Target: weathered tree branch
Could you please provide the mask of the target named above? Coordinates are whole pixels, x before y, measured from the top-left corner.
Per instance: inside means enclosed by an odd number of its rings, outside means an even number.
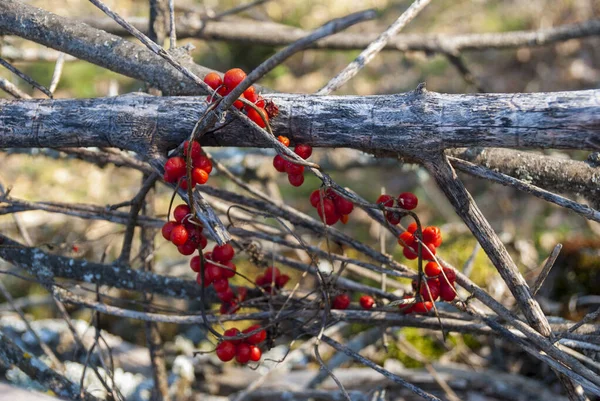
[[[52,276],[47,279],[60,278],[66,278],[87,283],[105,285],[117,288],[141,292],[146,291],[160,295],[193,300],[201,299],[201,290],[195,281],[157,275],[152,273],[139,271],[124,267],[119,267],[54,255],[44,252],[40,249],[24,247],[18,243],[0,234],[1,243],[0,248],[0,257],[8,262],[24,269],[31,274],[35,275],[42,267]],[[211,291],[207,289],[206,294],[208,298],[217,299],[211,295]]]
[[[600,34],[600,20],[591,20],[582,23],[570,24],[539,30],[457,35],[437,34],[402,34],[394,36],[385,46],[383,50],[398,51],[420,51],[445,53],[449,50],[460,51],[479,51],[493,49],[505,49],[523,47],[543,46],[567,40],[594,36]],[[256,44],[278,46],[286,45],[306,35],[308,32],[302,29],[271,22],[266,22],[237,18],[233,20],[206,20],[201,15],[188,14],[177,18],[177,33],[179,38],[195,38],[207,40],[234,41]],[[360,32],[362,33],[340,33],[315,43],[312,47],[322,49],[349,50],[363,50],[378,37],[378,33]],[[89,25],[119,36],[125,36],[129,34],[109,18],[97,19],[88,18],[83,20]],[[147,18],[130,18],[129,22],[144,32],[147,28]]]
[[[269,96],[280,107],[280,116],[272,124],[275,135],[288,136],[294,143],[304,143],[317,147],[350,147],[373,153],[391,152],[405,154],[472,146],[535,148],[595,149],[600,148],[600,90],[547,93],[522,94],[449,95],[426,91],[421,87],[414,91],[399,95],[362,97],[348,96],[315,96],[280,94]],[[152,149],[165,150],[176,147],[189,135],[206,106],[204,98],[127,95],[105,99],[0,101],[0,148],[19,147],[116,147],[144,154]],[[203,136],[203,145],[270,147],[261,137],[243,128],[242,122],[234,121],[221,129]]]
[[[475,147],[470,149],[458,149],[447,151],[448,154],[471,162],[519,179],[534,185],[559,193],[566,193],[583,196],[591,201],[600,199],[600,168],[585,162],[515,150]]]
[[[51,390],[58,396],[67,399],[82,399],[86,401],[97,401],[99,399],[84,391],[81,398],[80,387],[70,381],[50,368],[36,357],[27,353],[20,348],[9,338],[4,333],[0,331],[0,359],[9,366],[14,365],[18,367],[33,379],[37,381]]]
[[[191,81],[158,56],[138,45],[80,22],[75,22],[71,20],[15,0],[7,0],[0,3],[0,34],[13,34],[47,46],[127,76],[147,82],[166,93],[173,94],[201,94],[199,88]],[[196,65],[184,51],[172,53],[180,62],[197,75],[204,75],[211,70]]]

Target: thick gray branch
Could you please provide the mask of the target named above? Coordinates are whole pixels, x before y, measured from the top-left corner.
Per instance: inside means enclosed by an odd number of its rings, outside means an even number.
[[[479,148],[451,150],[448,154],[483,166],[540,187],[559,193],[568,193],[583,196],[592,201],[600,199],[600,168],[586,162],[506,149]]]
[[[175,94],[200,94],[198,87],[158,56],[142,47],[119,37],[46,11],[14,0],[2,0],[0,4],[0,34],[12,34],[36,42],[127,76],[147,82],[166,93]],[[202,76],[211,70],[195,65],[189,56],[182,52],[177,57],[181,63],[198,75]]]
[[[420,87],[412,92],[395,95],[362,97],[354,96],[319,96],[276,94],[269,96],[280,107],[280,115],[272,121],[275,135],[289,136],[294,143],[305,143],[317,147],[349,147],[373,153],[421,154],[424,148],[430,151],[458,147],[472,147],[596,149],[600,146],[600,90],[523,94],[452,95],[429,92]],[[144,154],[150,149],[164,150],[175,147],[187,138],[205,109],[204,98],[184,97],[160,97],[128,95],[119,97],[91,99],[0,101],[0,148],[21,147],[116,147]],[[203,136],[203,145],[249,147],[272,147],[262,137],[244,129],[242,123],[234,121],[217,131]]]
[[[186,299],[201,299],[201,290],[195,281],[188,280],[172,277],[161,276],[153,273],[139,271],[124,267],[119,267],[69,258],[47,253],[38,248],[31,248],[23,247],[19,244],[0,234],[0,239],[3,243],[0,247],[0,258],[25,270],[34,276],[42,270],[48,273],[43,276],[49,280],[56,278],[64,278],[94,284],[106,285],[117,288],[141,292],[145,291],[161,295]],[[210,297],[211,292],[207,290],[206,294]]]

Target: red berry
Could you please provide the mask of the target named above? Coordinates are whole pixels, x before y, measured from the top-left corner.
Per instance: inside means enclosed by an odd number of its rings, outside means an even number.
[[[201,226],[197,226],[193,224],[188,221],[187,221],[183,223],[186,228],[188,231],[188,242],[192,243],[196,247],[197,247],[203,243],[205,239],[202,233],[203,228]]]
[[[235,297],[235,295],[232,290],[232,289],[228,287],[225,291],[219,292],[217,292],[217,295],[219,299],[223,302],[228,302],[232,301]]]
[[[254,88],[255,87],[249,87],[244,93],[244,97],[249,101],[252,103],[257,104],[258,107],[264,107],[264,102],[263,100],[262,105],[258,105],[257,102],[258,101],[260,97],[256,92]]]
[[[205,281],[212,283],[222,277],[222,269],[218,266],[212,263],[207,262],[204,267]]]
[[[398,244],[402,246],[403,247],[409,246],[413,246],[415,243],[415,238],[411,232],[406,231],[402,233],[401,233],[398,238]]]
[[[442,280],[440,280],[440,298],[444,301],[449,302],[455,299],[456,295],[456,293],[455,289],[453,285],[448,285],[442,277]]]
[[[283,288],[287,283],[290,279],[290,278],[288,275],[284,274],[277,277],[276,276],[275,283],[278,288]]]
[[[438,275],[442,272],[440,267],[437,263],[432,261],[427,263],[424,269],[426,275],[430,277],[433,277]]]
[[[236,86],[246,78],[246,73],[239,68],[234,68],[227,71],[224,75],[223,82],[226,87],[230,90],[234,89]]]
[[[163,178],[165,182],[170,183],[174,183],[178,180],[174,177],[171,177],[166,170],[163,175]]]
[[[182,177],[179,183],[179,187],[184,190],[187,190],[188,188],[187,179],[184,177],[183,179]]]
[[[220,313],[223,314],[235,314],[240,308],[238,304],[234,303],[225,302],[221,304],[220,309]]]
[[[280,271],[277,267],[271,266],[265,269],[265,271],[264,276],[268,283],[271,283],[273,279],[274,280],[281,275]]]
[[[417,228],[418,228],[417,223],[414,222],[408,225],[407,230],[409,233],[413,233],[416,232]]]
[[[389,195],[385,194],[383,194],[379,196],[376,202],[377,204],[381,204],[384,206],[389,207],[393,207],[394,203],[393,197]]]
[[[301,186],[304,182],[304,176],[303,174],[295,175],[290,175],[292,174],[288,175],[288,180],[291,185],[295,187],[297,187]]]
[[[434,245],[430,243],[425,243],[422,247],[422,257],[426,260],[432,260],[434,255],[436,254],[436,249]]]
[[[228,341],[222,341],[217,345],[216,349],[216,353],[218,357],[221,361],[225,362],[229,361],[233,359],[236,353],[236,347],[232,342]]]
[[[185,243],[177,247],[179,253],[187,256],[191,255],[196,251],[197,247],[197,246],[188,241]]]
[[[253,99],[256,97],[255,87],[253,86],[251,86],[245,90],[243,94],[244,98],[252,102],[255,102],[255,100],[250,100]]]
[[[173,215],[176,222],[181,223],[185,217],[189,214],[190,214],[190,208],[185,204],[179,204],[174,210]]]
[[[170,221],[166,223],[162,227],[161,231],[163,238],[170,241],[171,233],[173,229],[178,224],[174,221]]]
[[[186,165],[185,160],[181,157],[173,157],[168,159],[164,166],[166,175],[168,173],[169,178],[175,181],[179,180],[182,177],[186,174]]]
[[[335,205],[331,199],[326,198],[316,206],[318,214],[322,221],[323,221],[328,225],[333,225],[338,221],[339,217],[335,209]]]
[[[312,152],[312,147],[308,145],[304,144],[297,144],[295,148],[295,152],[296,154],[304,159],[308,159],[311,156]]]
[[[401,215],[399,212],[391,211],[387,211],[385,214],[387,220],[390,224],[395,225],[399,224],[401,219]]]
[[[226,263],[223,263],[223,265],[227,266],[227,269],[223,268],[222,269],[221,268],[223,277],[227,278],[231,278],[235,276],[236,272],[236,265],[232,262],[230,261]]]
[[[269,119],[267,114],[265,110],[261,108],[258,108],[259,111],[254,110],[256,109],[251,108],[247,108],[247,114],[248,118],[258,125],[260,127],[265,129],[266,125],[265,120],[268,124]],[[263,118],[261,118],[261,114],[262,116]]]
[[[245,343],[241,343],[236,346],[236,361],[241,364],[246,364],[250,359],[251,350],[250,349],[250,345]]]
[[[201,145],[198,142],[194,141],[193,140],[192,145],[191,158],[194,159],[202,155]],[[189,141],[185,141],[183,146],[183,150],[184,156],[188,156]]]
[[[250,360],[256,362],[260,360],[262,355],[262,352],[259,347],[258,347],[254,345],[250,345]]]
[[[440,282],[436,279],[428,279],[426,282],[422,282],[420,292],[421,295],[424,300],[433,302],[439,297],[440,289]]]
[[[351,301],[349,296],[346,294],[340,294],[335,297],[332,304],[332,308],[335,309],[347,309],[349,306]]]
[[[201,269],[201,263],[200,256],[194,256],[190,261],[190,266],[193,271],[197,273],[199,273]]]
[[[258,287],[262,287],[266,285],[268,285],[269,281],[266,279],[264,275],[258,275],[255,279],[255,283]]]
[[[223,97],[229,94],[232,91],[227,86],[223,85],[217,90],[217,94]]]
[[[236,328],[230,328],[232,329],[225,330],[223,334],[224,337],[235,337],[241,334],[240,330]],[[227,339],[226,341],[229,341],[236,345],[242,342],[242,340],[240,339],[235,340],[231,339]]]
[[[412,248],[407,246],[403,248],[403,254],[407,259],[412,260],[417,259],[418,255]]]
[[[286,161],[285,164],[285,171],[290,175],[301,175],[304,171],[304,166],[288,161]]]
[[[413,312],[417,313],[421,313],[423,314],[429,312],[433,307],[433,303],[431,302],[417,302],[413,307]]]
[[[256,330],[258,330],[257,332],[251,335],[247,338],[246,339],[247,342],[254,345],[260,344],[262,342],[266,340],[267,334],[265,330],[261,329],[261,325],[252,325],[243,331],[244,335],[252,332]]]
[[[221,293],[227,291],[228,288],[229,290],[229,284],[227,279],[225,278],[221,278],[217,280],[216,279],[213,283],[213,287],[217,293]]]
[[[203,283],[202,281],[202,276],[199,272],[196,277],[196,281],[198,285],[203,285],[204,287],[205,288],[209,286],[210,286],[211,282],[210,282],[205,278]]]
[[[201,249],[205,249],[207,245],[207,239],[204,235],[200,235],[200,242],[199,246]]]
[[[398,197],[398,200],[399,206],[406,210],[412,210],[416,208],[418,203],[418,199],[413,193],[407,192],[403,192],[405,193],[401,193]]]
[[[286,160],[281,157],[280,155],[276,155],[273,160],[273,165],[275,169],[279,172],[284,172],[286,171],[285,166]]]
[[[363,295],[362,297],[361,295],[359,302],[362,308],[368,310],[374,307],[375,303],[375,301],[372,296],[367,295]]]
[[[440,276],[440,281],[446,282],[447,280],[451,284],[455,283],[456,278],[456,274],[453,269],[445,267],[443,269],[443,275]]]
[[[192,181],[194,184],[204,184],[208,181],[209,177],[209,175],[205,170],[198,168],[194,168],[192,171]]]
[[[229,242],[225,244],[220,246],[216,244],[212,252],[212,257],[214,261],[224,264],[232,260],[235,254],[235,251]]]
[[[423,241],[427,243],[432,243],[435,247],[439,247],[442,243],[442,239],[441,232],[439,228],[435,226],[429,226],[424,229],[423,230]]]
[[[244,103],[240,100],[235,100],[233,104],[234,107],[240,110],[244,107]]]
[[[212,163],[209,158],[203,155],[199,155],[201,156],[196,157],[192,160],[192,164],[194,168],[199,168],[207,172],[207,174],[210,174],[213,168]]]
[[[218,73],[213,72],[209,72],[204,78],[204,82],[210,87],[214,90],[218,88],[222,84],[222,80]]]
[[[281,142],[284,146],[289,147],[290,143],[290,141],[288,137],[282,136],[278,136],[277,138],[279,142]]]
[[[185,244],[188,238],[188,233],[187,229],[181,224],[179,224],[172,228],[170,239],[173,244],[177,246],[179,246]]]
[[[322,196],[321,190],[317,189],[311,193],[309,200],[312,206],[316,208],[320,201]]]
[[[237,298],[239,302],[243,302],[246,299],[248,290],[246,287],[238,287],[237,290],[238,294]]]
[[[338,195],[334,201],[337,213],[341,215],[347,215],[351,213],[353,211],[354,205],[352,202]]]

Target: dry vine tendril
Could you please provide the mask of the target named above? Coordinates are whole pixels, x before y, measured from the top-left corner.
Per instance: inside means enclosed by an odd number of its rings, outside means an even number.
[[[232,287],[228,281],[237,275],[241,275],[233,261],[236,252],[232,244],[215,245],[212,251],[203,252],[207,245],[202,225],[196,218],[190,205],[180,203],[173,211],[173,219],[165,223],[162,229],[163,237],[174,244],[182,255],[191,255],[198,251],[190,260],[190,267],[197,275],[197,284],[206,288],[212,286],[221,302],[219,312],[223,315],[234,314],[245,306],[254,305],[267,295],[271,297],[292,297],[294,293],[287,293],[284,288],[290,279],[289,275],[283,274],[278,267],[268,266],[252,283],[257,291],[242,286]],[[403,249],[403,255],[409,260],[419,259],[419,271],[423,260],[428,261],[422,273],[412,284],[414,293],[406,293],[402,300],[387,304],[382,300],[366,294],[360,295],[359,304],[362,309],[369,310],[398,305],[401,313],[428,314],[433,308],[433,303],[439,299],[449,303],[456,298],[455,280],[456,276],[452,269],[440,266],[435,259],[436,250],[442,243],[442,236],[439,227],[429,226],[422,229],[417,220],[398,236],[398,243]],[[171,156],[165,164],[164,180],[187,191],[190,178],[193,186],[206,184],[213,167],[211,161],[205,154],[199,141],[193,138],[183,143],[183,156]],[[236,327],[223,331],[215,350],[219,359],[225,362],[234,360],[241,364],[260,361],[262,354],[273,342],[266,343],[267,330],[259,325],[253,325],[241,331]],[[324,224],[331,226],[339,222],[347,224],[355,204],[331,188],[318,188],[311,193],[309,201]],[[269,121],[277,117],[277,107],[272,101],[265,99],[251,85],[232,106],[243,110],[254,123],[271,133]],[[413,193],[405,192],[396,197],[386,194],[381,195],[375,202],[384,212],[385,218],[390,225],[398,226],[404,216],[416,216],[412,211],[418,206],[418,199]],[[212,108],[221,100],[215,95],[226,96],[247,76],[241,69],[235,68],[226,72],[222,79],[217,73],[209,73],[204,78],[204,82],[215,91],[205,99]],[[273,158],[273,167],[279,172],[287,174],[291,186],[298,187],[304,183],[304,167],[279,154]],[[350,294],[332,288],[331,309],[345,310],[351,307],[352,301]],[[312,155],[312,147],[304,144],[296,144],[294,152],[305,161]],[[286,147],[290,146],[290,139],[280,135],[277,140]],[[192,174],[187,174],[189,166]]]

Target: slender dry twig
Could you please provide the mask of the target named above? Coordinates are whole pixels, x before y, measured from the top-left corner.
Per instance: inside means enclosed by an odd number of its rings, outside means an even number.
[[[581,204],[528,183],[513,177],[477,165],[467,161],[451,157],[447,157],[455,168],[468,174],[482,178],[521,190],[544,200],[571,210],[588,219],[593,221],[600,222],[600,212],[587,205]]]
[[[417,34],[397,34],[387,42],[383,50],[400,52],[419,51],[430,53],[457,53],[545,46],[560,42],[596,36],[600,33],[600,20],[593,19],[582,22],[562,25],[536,30],[482,33],[452,34],[421,33]],[[250,43],[271,46],[285,46],[304,36],[309,32],[299,28],[267,21],[259,21],[252,19],[236,19],[235,23],[228,21],[207,20],[205,16],[193,12],[177,19],[178,32],[179,38],[188,38],[192,37],[206,40]],[[359,33],[340,33],[315,43],[310,47],[318,49],[347,50],[362,50],[378,38],[379,33],[361,32]],[[83,19],[86,24],[120,36],[130,34],[110,19]],[[147,18],[129,18],[132,24],[142,31],[148,27]]]
[[[26,93],[22,91],[15,85],[6,79],[0,77],[0,89],[4,91],[9,94],[15,98],[20,99],[30,99],[31,97]]]
[[[328,82],[323,88],[316,92],[317,95],[326,95],[336,90],[353,77],[383,49],[389,40],[414,19],[423,8],[429,4],[431,0],[416,0],[411,5],[402,15],[375,40],[371,42],[363,52],[342,71]]]
[[[125,264],[129,263],[132,242],[136,225],[135,222],[140,211],[144,204],[144,200],[149,191],[151,191],[159,177],[158,173],[154,173],[149,175],[134,198],[132,199],[129,213],[129,217],[123,241],[123,244],[120,256],[116,262],[118,264]]]
[[[52,92],[50,91],[42,85],[38,83],[33,79],[6,61],[2,58],[0,58],[0,64],[19,77],[34,87],[38,89],[50,98],[53,98]]]
[[[60,52],[56,61],[55,66],[51,80],[51,82],[48,89],[50,93],[54,94],[60,80],[62,74],[65,58],[65,54]]]
[[[535,296],[541,288],[544,282],[551,270],[562,249],[562,244],[557,244],[554,248],[552,252],[545,262],[543,267],[535,282],[531,288],[532,295]]]

